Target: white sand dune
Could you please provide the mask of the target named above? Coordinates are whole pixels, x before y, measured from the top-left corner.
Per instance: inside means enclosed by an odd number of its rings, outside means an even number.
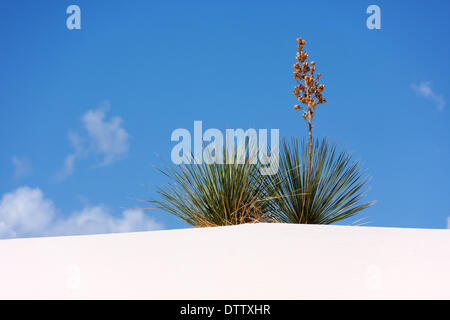
[[[85,236],[0,240],[0,298],[52,299],[265,299],[450,299],[450,230],[410,229],[365,227],[272,224],[255,224],[229,227],[174,230]]]

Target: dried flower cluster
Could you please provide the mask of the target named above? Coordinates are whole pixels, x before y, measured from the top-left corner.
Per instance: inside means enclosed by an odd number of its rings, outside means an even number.
[[[297,84],[294,89],[293,95],[297,97],[298,101],[306,106],[304,109],[301,105],[295,105],[294,109],[303,111],[303,119],[307,120],[310,125],[314,116],[314,112],[318,104],[323,104],[327,102],[323,97],[322,93],[325,87],[324,85],[319,83],[319,80],[322,75],[318,72],[315,76],[316,66],[314,61],[309,63],[305,61],[308,57],[307,51],[302,51],[306,41],[300,38],[297,38],[298,47],[298,52],[296,56],[297,61],[294,65],[294,77],[297,82]]]
[[[307,52],[302,50],[307,41],[297,37],[298,46],[297,47],[298,51],[296,57],[297,62],[294,65],[294,77],[296,80],[297,84],[294,89],[293,95],[297,97],[298,101],[307,107],[305,109],[300,105],[295,105],[294,109],[303,111],[302,119],[307,120],[309,132],[308,157],[308,172],[307,177],[309,182],[311,169],[312,157],[312,122],[317,105],[326,103],[326,100],[324,99],[322,94],[325,87],[324,85],[319,83],[319,80],[322,75],[318,72],[315,76],[316,68],[315,61],[309,62],[311,63],[306,62],[308,56]]]

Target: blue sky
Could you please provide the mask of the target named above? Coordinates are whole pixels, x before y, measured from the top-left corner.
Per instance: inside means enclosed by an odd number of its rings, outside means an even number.
[[[314,130],[315,136],[327,136],[355,154],[372,177],[368,199],[378,203],[361,214],[374,226],[433,228],[446,228],[450,210],[449,194],[450,186],[449,65],[450,3],[442,1],[285,1],[178,1],[1,1],[0,34],[2,40],[0,84],[0,232],[7,236],[26,236],[43,234],[123,231],[188,227],[185,223],[163,212],[129,210],[142,205],[133,199],[147,199],[155,195],[152,189],[166,181],[153,167],[162,163],[155,154],[168,161],[173,144],[169,138],[175,128],[193,129],[193,120],[202,120],[204,128],[279,128],[282,136],[306,137],[307,129],[299,113],[294,111],[292,65],[295,61],[296,39],[299,35],[307,41],[305,49],[316,62],[326,87],[324,94],[329,103],[319,107]],[[81,30],[68,30],[66,9],[71,3],[81,7]],[[371,3],[381,7],[381,30],[368,30],[366,9]],[[84,224],[91,216],[106,227]]]

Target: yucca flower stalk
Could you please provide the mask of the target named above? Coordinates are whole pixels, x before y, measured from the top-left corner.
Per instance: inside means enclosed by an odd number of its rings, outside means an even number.
[[[297,47],[298,51],[296,57],[297,62],[293,65],[294,71],[294,79],[296,80],[297,84],[294,89],[293,95],[297,98],[301,105],[295,105],[294,109],[302,111],[302,117],[307,122],[309,134],[308,147],[307,178],[310,177],[312,157],[312,130],[313,126],[312,124],[316,108],[319,104],[323,104],[327,102],[323,97],[322,93],[325,87],[324,85],[318,82],[322,75],[320,72],[315,75],[316,67],[315,61],[307,62],[308,56],[307,52],[302,49],[307,42],[301,38],[297,38]]]
[[[360,211],[371,206],[374,202],[361,202],[366,192],[366,187],[369,177],[361,170],[358,162],[351,159],[351,155],[344,151],[339,151],[335,145],[329,143],[326,139],[313,141],[311,150],[308,143],[303,142],[299,144],[294,138],[289,144],[285,139],[282,144],[279,169],[276,175],[271,178],[271,182],[267,183],[268,193],[273,202],[273,207],[277,213],[277,220],[281,222],[308,224],[331,224],[352,217]],[[304,165],[311,155],[311,171]]]

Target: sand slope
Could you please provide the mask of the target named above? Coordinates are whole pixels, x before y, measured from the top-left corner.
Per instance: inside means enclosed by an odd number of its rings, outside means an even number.
[[[314,299],[369,299],[450,298],[450,230],[408,229],[390,228],[276,224],[255,224],[229,227],[173,230],[86,236],[0,240],[0,298],[79,299]]]

